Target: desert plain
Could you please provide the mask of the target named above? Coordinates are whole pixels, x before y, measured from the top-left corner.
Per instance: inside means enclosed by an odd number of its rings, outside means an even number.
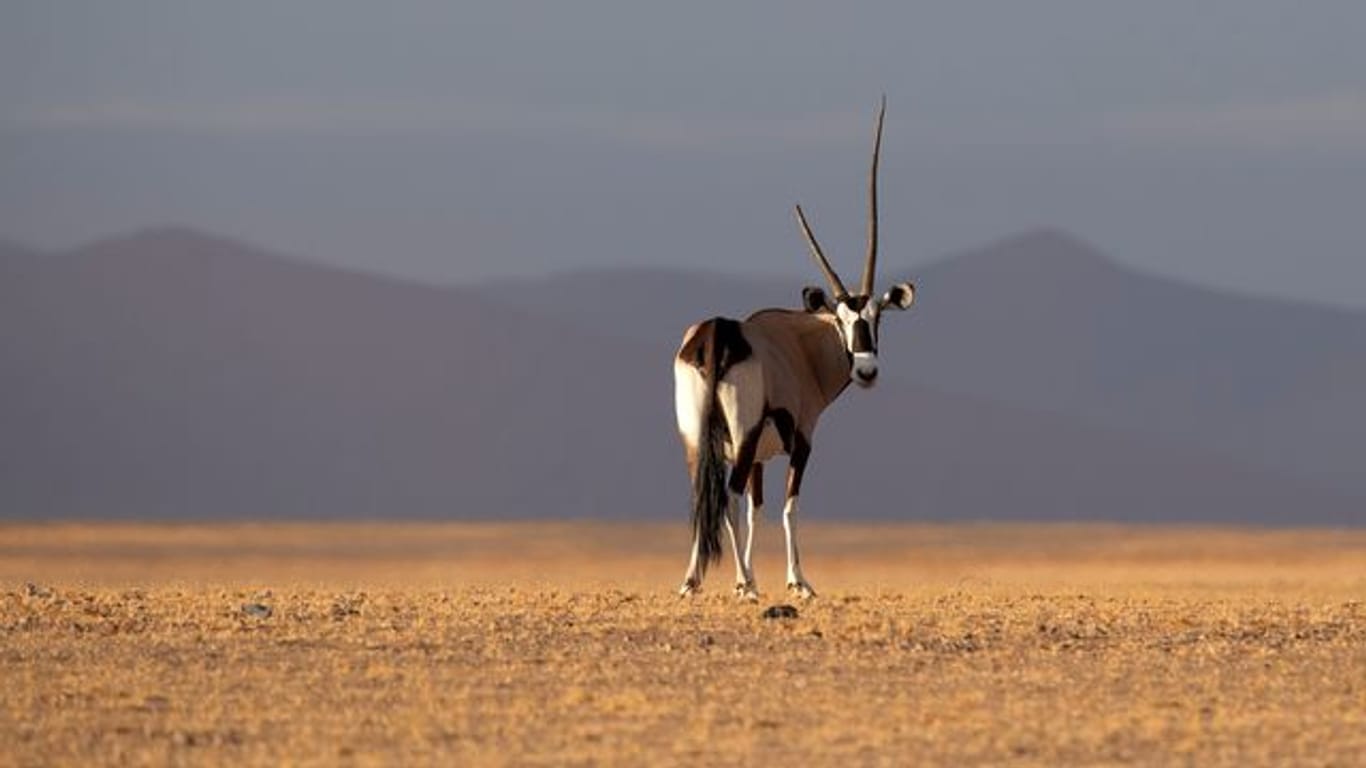
[[[673,593],[685,564],[688,531],[680,524],[554,523],[0,524],[0,765],[1239,765],[1363,765],[1366,755],[1366,531],[1090,525],[901,525],[809,524],[802,527],[803,565],[819,597],[800,603],[784,595],[781,528],[770,520],[761,531],[755,561],[763,597],[758,604],[735,600],[729,562],[712,567],[702,595],[682,600]],[[767,607],[791,603],[796,618],[764,618]]]

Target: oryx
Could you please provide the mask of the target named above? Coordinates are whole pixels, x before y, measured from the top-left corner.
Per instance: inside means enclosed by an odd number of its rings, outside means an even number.
[[[831,299],[817,286],[802,289],[803,310],[761,309],[742,321],[718,317],[688,327],[674,361],[676,417],[693,485],[691,559],[680,593],[687,596],[699,589],[706,566],[719,558],[721,526],[728,532],[737,567],[736,594],[747,599],[758,599],[752,567],[753,528],[763,508],[762,463],[780,453],[790,456],[784,510],[788,590],[803,598],[815,595],[802,573],[796,540],[795,520],[802,477],[810,453],[812,436],[820,414],[842,393],[851,380],[866,389],[876,382],[879,323],[883,309],[905,309],[911,306],[915,290],[909,282],[895,285],[879,298],[873,298],[877,245],[877,174],[885,104],[885,97],[877,115],[869,183],[869,214],[866,258],[859,292],[850,294],[824,255],[798,204],[795,215],[814,259],[834,292]],[[739,502],[747,488],[749,493],[748,527],[743,553],[737,537]]]

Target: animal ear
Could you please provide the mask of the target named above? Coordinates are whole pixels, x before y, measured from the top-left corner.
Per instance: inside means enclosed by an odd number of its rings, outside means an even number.
[[[893,285],[881,299],[882,308],[893,307],[904,310],[909,308],[914,300],[914,286],[910,281]]]
[[[815,313],[823,310],[830,311],[830,306],[825,293],[821,288],[813,286],[803,287],[802,294],[803,308],[810,313]]]

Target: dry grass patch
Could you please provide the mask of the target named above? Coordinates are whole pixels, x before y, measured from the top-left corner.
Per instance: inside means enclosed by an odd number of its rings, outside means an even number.
[[[1355,533],[1070,527],[807,527],[809,574],[822,594],[794,619],[765,620],[762,608],[730,599],[728,568],[709,575],[712,591],[690,602],[672,597],[686,537],[677,527],[584,525],[578,526],[12,526],[0,529],[0,763],[467,764],[925,764],[1361,764],[1366,749],[1366,537]],[[760,585],[775,589],[781,549],[765,540]]]

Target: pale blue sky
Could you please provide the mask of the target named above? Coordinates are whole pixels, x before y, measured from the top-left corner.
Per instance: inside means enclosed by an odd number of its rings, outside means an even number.
[[[44,246],[64,246],[149,225],[186,224],[332,262],[432,279],[457,280],[615,264],[805,273],[809,268],[789,210],[800,199],[835,259],[858,253],[871,114],[879,93],[889,96],[883,179],[885,264],[910,264],[1034,226],[1072,230],[1130,265],[1222,286],[1366,306],[1366,45],[1366,5],[1353,2],[937,2],[933,3],[353,2],[67,2],[33,0],[0,6],[0,236]]]

